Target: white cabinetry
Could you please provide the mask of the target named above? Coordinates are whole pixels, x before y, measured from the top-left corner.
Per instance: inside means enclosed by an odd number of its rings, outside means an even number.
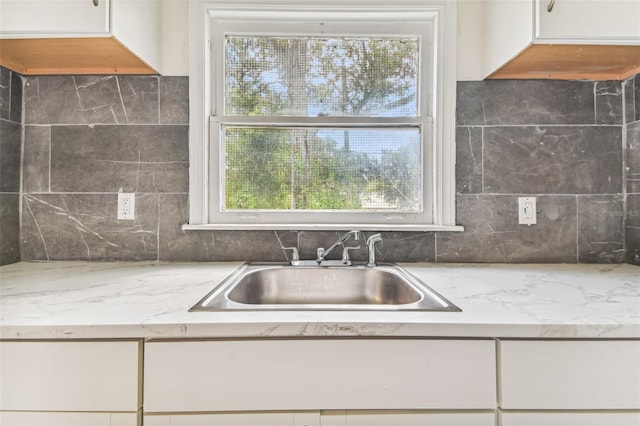
[[[322,421],[321,426],[417,426],[496,426],[495,415],[491,412],[471,412],[459,413],[451,412],[447,413],[439,412],[415,411],[374,411],[370,412],[352,411],[348,411],[343,415],[338,415],[335,413],[328,413],[321,416]]]
[[[500,378],[501,408],[506,409],[599,409],[640,410],[640,341],[500,341]]]
[[[548,413],[540,412],[531,413],[521,412],[516,413],[502,413],[500,425],[503,426],[636,426],[640,425],[640,413],[618,412],[591,412],[585,413],[567,412],[563,413],[557,412]]]
[[[502,426],[638,426],[640,422],[640,341],[500,341],[500,355],[499,384],[500,394],[501,422]]]
[[[536,26],[536,38],[540,40],[547,39],[560,39],[574,42],[580,40],[586,43],[613,43],[638,42],[640,38],[640,2],[636,0],[555,0],[549,12],[550,0],[536,0],[536,14],[535,18]]]
[[[43,425],[77,424],[92,425],[135,425],[141,406],[140,382],[139,377],[141,373],[139,341],[114,342],[91,342],[13,341],[0,343],[0,373],[1,381],[0,404],[0,419],[3,426],[34,424]]]
[[[144,426],[254,426],[258,425],[263,426],[321,426],[319,412],[299,412],[301,413],[288,412],[268,413],[265,412],[261,413],[233,413],[211,414],[179,415],[145,416]]]
[[[156,73],[161,67],[161,2],[150,0],[88,0],[1,0],[0,5],[0,64],[23,74],[87,74],[124,73],[145,74]]]
[[[78,34],[104,34],[109,32],[109,0],[99,0],[96,5],[92,0],[2,0],[0,19],[0,32],[4,37],[12,34],[21,35],[40,35],[49,36],[57,34],[69,35]]]
[[[484,0],[481,6],[482,25],[471,30],[484,32],[475,36],[483,39],[482,71],[479,77],[502,78],[620,79],[629,77],[640,71],[638,64],[640,57],[640,0],[536,0]],[[458,8],[469,8],[478,6],[467,0],[461,0]],[[462,40],[470,39],[464,27],[460,27]],[[554,3],[551,11],[546,10],[550,3]]]
[[[300,426],[416,426],[495,426],[494,414],[489,412],[479,413],[453,413],[410,411],[389,411],[356,412],[300,412],[278,413],[239,413],[151,416],[145,416],[145,426]]]
[[[495,405],[495,343],[490,340],[433,340],[409,339],[313,340],[294,340],[155,342],[146,343],[145,350],[144,406],[147,413],[277,410],[369,409],[493,409]]]

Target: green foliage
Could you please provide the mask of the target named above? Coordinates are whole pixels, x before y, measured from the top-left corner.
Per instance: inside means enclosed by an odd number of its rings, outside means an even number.
[[[417,42],[379,39],[244,37],[228,37],[226,49],[226,114],[239,116],[324,115],[354,116],[384,113],[407,115],[415,114]],[[420,172],[420,160],[413,149],[406,147],[362,152],[350,148],[350,136],[358,130],[336,129],[330,137],[325,135],[317,128],[237,127],[228,126],[224,130],[225,164],[225,208],[245,210],[340,210],[361,209],[363,200],[374,193],[396,208],[416,209]]]

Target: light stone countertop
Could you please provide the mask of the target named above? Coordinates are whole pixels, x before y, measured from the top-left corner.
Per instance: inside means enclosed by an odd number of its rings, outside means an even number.
[[[477,337],[498,338],[640,338],[640,268],[631,265],[507,264],[403,264],[405,268],[459,307],[464,312],[354,312],[332,311],[246,312],[187,312],[189,308],[242,263],[178,263],[132,262],[104,263],[74,262],[20,263],[0,267],[0,337],[4,339],[111,338],[144,338],[148,339],[319,336]]]

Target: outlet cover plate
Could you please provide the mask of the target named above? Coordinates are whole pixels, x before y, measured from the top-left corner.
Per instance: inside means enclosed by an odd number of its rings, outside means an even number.
[[[518,208],[519,224],[533,225],[537,223],[536,210],[536,197],[518,197]]]
[[[117,220],[135,220],[135,193],[123,193],[118,193]]]

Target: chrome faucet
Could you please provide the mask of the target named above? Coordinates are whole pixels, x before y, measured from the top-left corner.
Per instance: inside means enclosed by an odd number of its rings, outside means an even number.
[[[359,240],[363,235],[361,231],[355,230],[354,231],[350,231],[340,236],[338,240],[328,248],[325,250],[324,248],[320,247],[316,249],[317,256],[316,260],[319,264],[323,262],[327,256],[333,252],[337,247],[341,245],[348,240],[353,236],[355,240]],[[346,260],[349,260],[348,254]]]
[[[375,244],[382,241],[381,234],[375,234],[370,236],[367,240],[368,252],[368,260],[367,267],[376,267],[375,254]]]

